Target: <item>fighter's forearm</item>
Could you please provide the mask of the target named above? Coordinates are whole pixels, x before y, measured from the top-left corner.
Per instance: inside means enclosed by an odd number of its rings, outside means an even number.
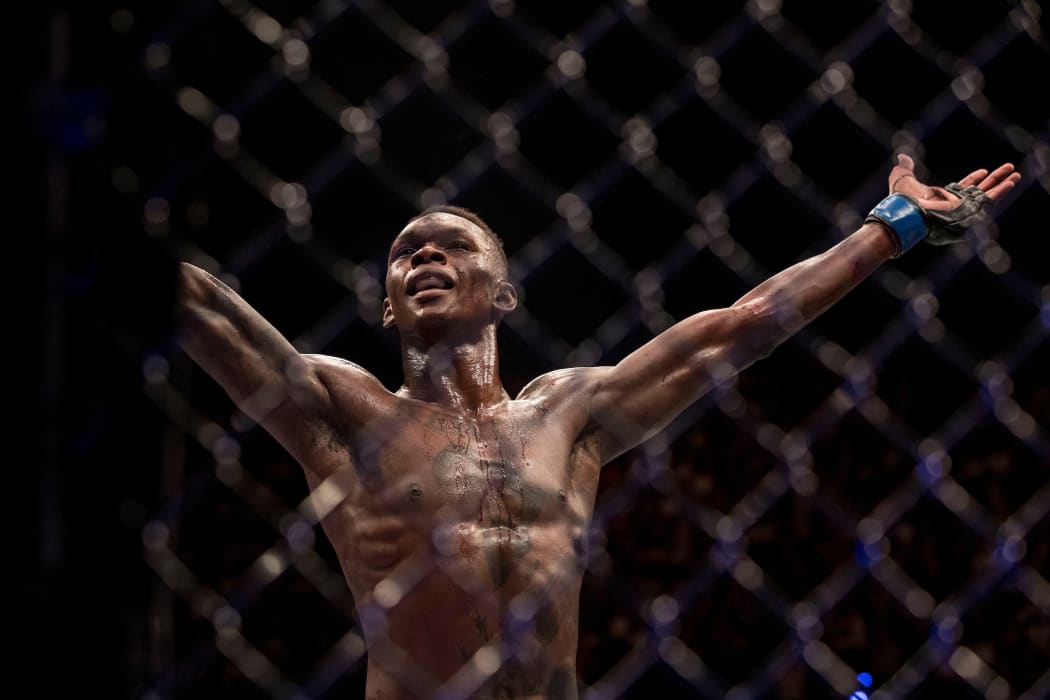
[[[290,359],[298,353],[283,336],[229,287],[202,269],[182,262],[179,273],[176,298],[179,340],[181,347],[237,400],[256,391],[262,383],[280,379]]]
[[[180,324],[178,338],[181,345],[198,359],[197,355],[211,350],[217,352],[229,349],[219,346],[238,342],[244,324],[240,318],[246,313],[237,308],[236,295],[221,281],[202,269],[185,262],[180,264],[176,290],[176,317]]]
[[[761,327],[753,332],[762,346],[775,347],[829,308],[895,254],[895,243],[888,231],[879,223],[866,223],[856,232],[827,251],[789,267],[765,281],[734,303],[735,308],[751,308]]]

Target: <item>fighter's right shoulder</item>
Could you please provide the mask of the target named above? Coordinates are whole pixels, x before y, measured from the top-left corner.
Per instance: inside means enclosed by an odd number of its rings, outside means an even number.
[[[297,356],[301,364],[299,368],[289,366],[288,375],[293,381],[309,387],[308,391],[316,391],[324,407],[337,413],[345,418],[364,417],[363,413],[378,409],[386,402],[394,402],[394,396],[373,374],[354,362],[339,357],[317,354],[302,354]]]
[[[300,355],[310,373],[314,375],[329,388],[348,387],[360,391],[390,393],[373,374],[356,363],[346,359],[329,355],[315,354]]]

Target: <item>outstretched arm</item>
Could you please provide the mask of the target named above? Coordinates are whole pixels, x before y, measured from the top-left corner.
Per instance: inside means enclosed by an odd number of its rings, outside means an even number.
[[[888,223],[870,217],[857,231],[827,251],[795,265],[763,282],[728,308],[702,312],[682,320],[613,366],[596,373],[589,428],[598,433],[604,462],[652,436],[710,389],[713,381],[733,375],[768,354],[854,288],[884,262],[898,254],[919,238],[904,239],[895,229],[897,222],[891,216]],[[912,159],[902,155],[888,178],[893,201],[901,203],[905,223],[915,228],[915,217],[928,217],[930,213],[958,210],[964,199],[948,188],[926,186],[915,177]],[[1009,163],[990,173],[983,169],[972,172],[958,184],[971,189],[966,197],[995,199],[1011,188],[1021,178]]]

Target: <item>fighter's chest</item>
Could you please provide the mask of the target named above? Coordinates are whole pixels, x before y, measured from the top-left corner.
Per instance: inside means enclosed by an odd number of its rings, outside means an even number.
[[[479,418],[440,411],[424,412],[408,421],[395,419],[376,423],[374,435],[386,433],[388,437],[357,461],[363,484],[372,499],[377,498],[392,510],[431,513],[442,510],[455,519],[470,518],[489,525],[514,527],[519,522],[532,521],[568,502],[571,493],[570,470],[572,440],[534,411],[521,410],[497,416]]]

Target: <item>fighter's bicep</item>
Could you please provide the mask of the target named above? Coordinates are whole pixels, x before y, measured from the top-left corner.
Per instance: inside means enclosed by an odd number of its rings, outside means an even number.
[[[722,374],[730,374],[741,338],[740,321],[743,315],[735,310],[723,309],[695,315],[675,325],[623,359],[604,373],[594,395],[591,420],[605,435],[603,452],[608,459],[648,439],[661,430],[690,405],[702,397]]]
[[[696,400],[708,386],[703,377],[695,373],[676,370],[652,376],[644,379],[610,370],[607,383],[596,391],[591,406],[589,425],[597,436],[603,464],[654,436],[691,403]]]

